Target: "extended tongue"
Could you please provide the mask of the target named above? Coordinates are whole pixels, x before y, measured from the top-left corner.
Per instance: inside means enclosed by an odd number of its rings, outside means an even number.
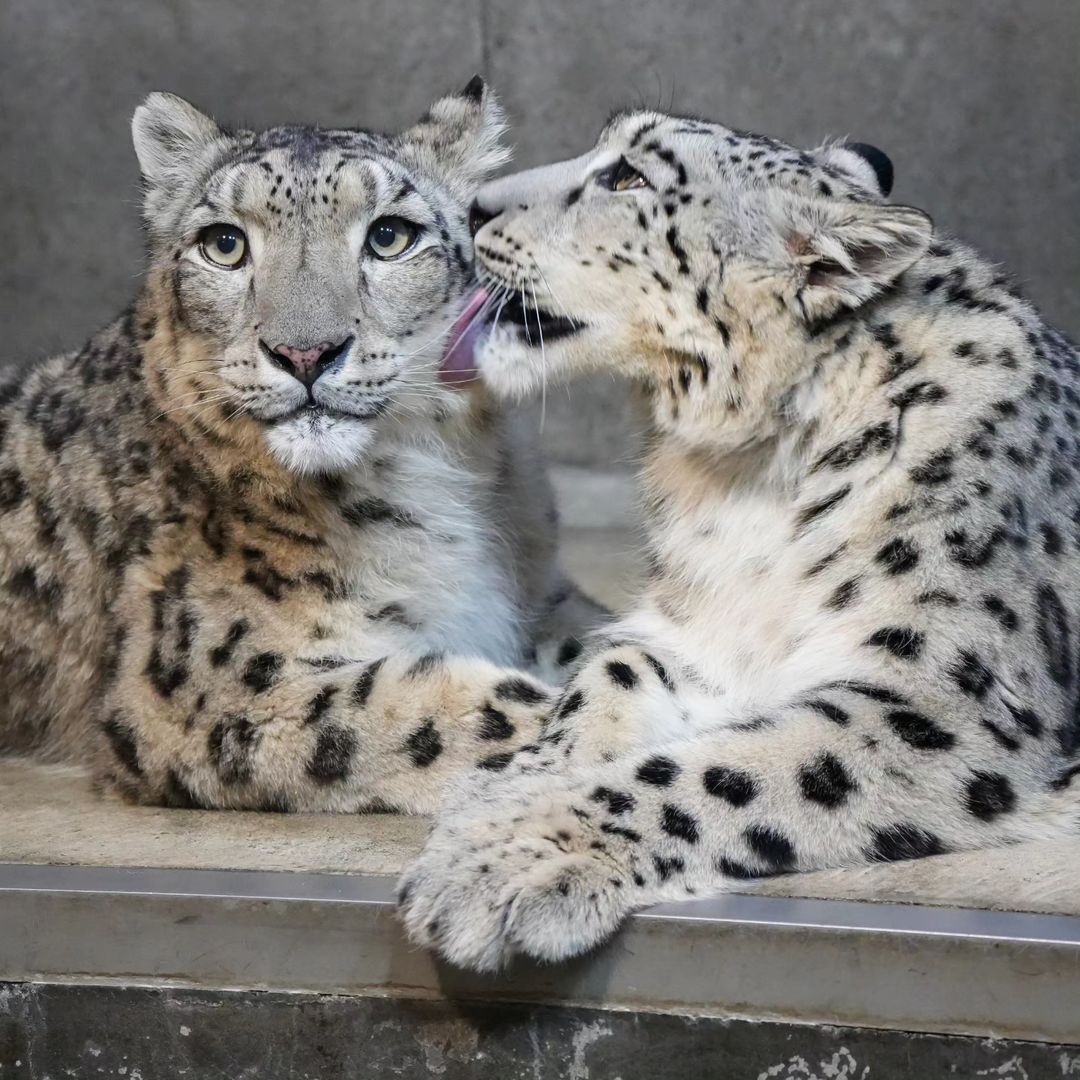
[[[490,297],[485,289],[479,288],[471,297],[452,327],[448,344],[439,371],[441,380],[451,385],[465,385],[477,378],[474,350],[484,330],[484,320],[476,316]]]

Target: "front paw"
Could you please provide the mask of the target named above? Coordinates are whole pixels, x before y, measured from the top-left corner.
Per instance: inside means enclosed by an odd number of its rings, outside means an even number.
[[[436,826],[424,850],[403,876],[399,890],[400,909],[411,940],[436,950],[456,965],[480,971],[496,971],[517,954],[552,963],[585,952],[610,936],[630,910],[633,868],[595,821],[595,807],[580,806],[569,794],[559,793],[520,802],[486,806],[485,811],[455,816]]]

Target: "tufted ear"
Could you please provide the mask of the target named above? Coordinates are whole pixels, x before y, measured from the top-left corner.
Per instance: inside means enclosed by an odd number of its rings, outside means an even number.
[[[507,127],[503,111],[494,94],[478,74],[460,93],[441,98],[418,123],[401,134],[398,139],[402,153],[416,161],[418,166],[441,178],[463,198],[471,198],[476,187],[510,159],[511,151],[500,141]]]
[[[877,147],[863,143],[828,144],[816,152],[817,159],[838,169],[871,194],[881,198],[887,197],[892,190],[894,179],[893,164],[887,155]]]
[[[911,207],[835,200],[786,199],[779,209],[780,223],[787,249],[799,271],[806,275],[802,298],[809,315],[817,319],[844,307],[856,308],[885,289],[928,250],[933,234],[933,221],[922,211]]]
[[[224,134],[215,122],[182,98],[169,93],[154,92],[136,109],[132,121],[133,142],[144,180],[149,188],[167,188],[191,175],[205,153]]]

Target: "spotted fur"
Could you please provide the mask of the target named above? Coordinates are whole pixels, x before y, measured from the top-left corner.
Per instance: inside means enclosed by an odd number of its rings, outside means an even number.
[[[553,505],[534,451],[507,412],[482,394],[451,389],[437,379],[441,346],[470,280],[472,251],[465,219],[471,189],[502,158],[500,113],[489,92],[473,84],[467,94],[445,98],[414,128],[398,136],[303,127],[229,133],[180,99],[154,94],[135,114],[134,134],[145,183],[151,266],[135,306],[76,353],[48,360],[5,382],[0,393],[0,748],[94,764],[100,778],[132,800],[185,807],[290,810],[432,809],[451,775],[535,739],[548,706],[548,689],[518,667],[533,665],[537,645],[593,616],[555,567]],[[395,213],[423,226],[418,244],[401,260],[378,263],[363,247],[372,218]],[[240,270],[212,266],[198,249],[199,229],[220,221],[245,229],[253,258]],[[309,389],[272,360],[277,342],[305,349],[324,341],[345,342],[335,363]]]
[[[488,383],[506,393],[529,393],[542,381],[600,370],[630,377],[649,400],[654,422],[641,474],[651,578],[637,604],[585,652],[536,754],[520,754],[486,790],[463,792],[403,881],[402,906],[411,935],[459,963],[488,970],[518,952],[553,961],[603,941],[635,907],[777,874],[923,856],[1055,835],[1080,824],[1072,778],[1080,742],[1080,366],[1075,346],[1046,324],[1000,272],[967,247],[935,233],[925,213],[884,202],[882,155],[836,145],[809,152],[714,124],[640,112],[615,118],[586,156],[491,183],[480,194],[476,247],[484,281],[530,297],[533,316],[498,323],[480,357]]]

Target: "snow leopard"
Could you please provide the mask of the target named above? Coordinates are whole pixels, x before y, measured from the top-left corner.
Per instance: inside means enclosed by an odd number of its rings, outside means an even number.
[[[480,276],[499,317],[474,345],[482,377],[504,397],[591,372],[618,374],[636,385],[652,413],[639,479],[649,580],[628,612],[589,641],[537,747],[518,752],[487,785],[453,795],[399,892],[410,935],[465,967],[494,970],[516,954],[554,962],[596,946],[642,905],[729,890],[770,875],[908,859],[1076,832],[1080,736],[1080,367],[1076,347],[1048,324],[997,267],[937,229],[924,211],[888,202],[893,163],[871,145],[832,142],[813,150],[699,119],[633,111],[614,116],[587,154],[488,183],[470,211]]]
[[[505,160],[502,110],[479,77],[399,135],[306,126],[229,131],[179,97],[153,93],[133,115],[133,139],[143,178],[148,267],[137,301],[81,349],[4,376],[0,400],[0,748],[85,764],[104,789],[136,802],[185,808],[296,811],[433,810],[449,778],[534,740],[549,709],[549,688],[535,676],[538,647],[551,651],[598,615],[558,570],[553,500],[531,434],[481,387],[460,387],[440,369],[441,348],[473,279],[467,210],[478,183]]]

